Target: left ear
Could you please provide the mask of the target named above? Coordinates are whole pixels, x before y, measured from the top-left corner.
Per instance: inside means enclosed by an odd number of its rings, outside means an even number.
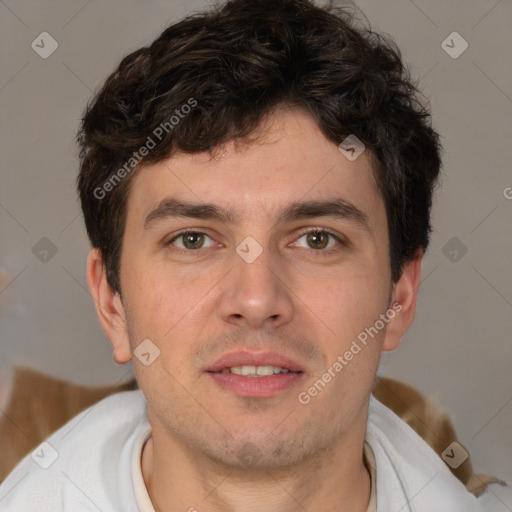
[[[420,282],[421,270],[421,265],[423,254],[423,250],[418,250],[414,258],[404,264],[403,271],[400,278],[393,286],[392,298],[390,306],[395,312],[395,316],[388,323],[382,349],[384,351],[390,351],[397,348],[403,336],[412,324],[415,315],[418,290]]]

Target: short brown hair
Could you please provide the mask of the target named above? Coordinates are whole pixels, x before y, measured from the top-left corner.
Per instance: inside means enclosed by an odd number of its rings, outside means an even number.
[[[361,25],[350,9],[329,5],[321,8],[306,0],[232,0],[205,12],[190,16],[167,28],[153,43],[126,56],[86,108],[78,136],[80,148],[80,168],[78,188],[87,231],[93,246],[101,250],[109,283],[114,290],[120,292],[119,267],[126,216],[126,203],[134,175],[146,164],[159,162],[179,151],[190,153],[206,151],[231,140],[244,140],[260,126],[264,117],[282,104],[302,107],[312,115],[324,135],[337,144],[350,134],[356,135],[376,157],[375,176],[386,206],[389,233],[392,280],[398,280],[405,262],[413,258],[418,249],[426,249],[429,241],[432,195],[441,165],[439,137],[430,125],[430,114],[422,102],[394,42]],[[161,140],[141,157],[141,150],[160,126]],[[186,104],[193,107],[184,112]]]

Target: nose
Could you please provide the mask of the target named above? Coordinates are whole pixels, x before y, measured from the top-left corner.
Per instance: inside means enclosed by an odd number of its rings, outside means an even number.
[[[292,318],[294,309],[292,300],[293,294],[282,264],[280,264],[278,255],[272,255],[267,245],[258,256],[253,260],[243,257],[237,252],[233,253],[231,270],[221,282],[223,287],[220,302],[220,313],[223,320],[232,324],[257,329],[267,327],[276,328],[281,325],[288,323]]]

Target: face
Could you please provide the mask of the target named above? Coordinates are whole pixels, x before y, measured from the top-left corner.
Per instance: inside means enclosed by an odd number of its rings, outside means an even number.
[[[101,321],[114,346],[116,361],[123,362],[141,351],[146,355],[132,358],[140,388],[148,401],[148,415],[154,432],[230,466],[282,467],[303,461],[345,439],[360,435],[364,428],[368,400],[382,349],[393,349],[409,324],[415,277],[407,268],[398,284],[392,284],[385,207],[374,180],[369,153],[365,151],[353,162],[322,134],[311,117],[301,110],[281,110],[271,117],[257,142],[237,148],[230,142],[213,158],[207,154],[178,154],[168,160],[142,169],[134,179],[127,206],[127,217],[121,261],[122,304],[115,296],[105,308],[113,318]],[[95,278],[90,261],[89,284],[106,280],[104,275]]]

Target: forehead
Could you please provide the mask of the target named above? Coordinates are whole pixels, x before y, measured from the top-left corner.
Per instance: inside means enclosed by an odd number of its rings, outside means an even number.
[[[385,209],[374,178],[371,155],[364,150],[355,160],[349,160],[336,144],[326,138],[310,115],[302,109],[278,111],[269,117],[258,133],[258,138],[247,144],[239,145],[232,141],[218,148],[211,154],[207,152],[194,154],[178,153],[166,160],[140,169],[133,180],[128,203],[128,217],[136,216],[138,223],[147,218],[167,198],[179,199],[190,204],[218,205],[234,224],[249,220],[258,221],[265,217],[270,221],[275,221],[291,208],[292,203],[340,198],[367,216],[371,225],[380,217],[385,216]]]

